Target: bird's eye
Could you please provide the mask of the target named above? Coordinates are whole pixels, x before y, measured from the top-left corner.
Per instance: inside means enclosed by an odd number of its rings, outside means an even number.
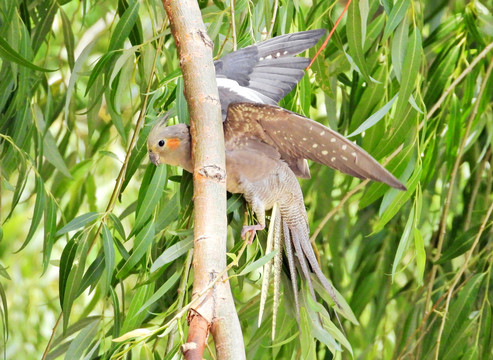
[[[158,143],[159,146],[162,147],[165,145],[165,141],[164,140],[160,140]]]

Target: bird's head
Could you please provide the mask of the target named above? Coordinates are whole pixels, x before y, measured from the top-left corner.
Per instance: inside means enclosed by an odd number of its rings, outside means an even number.
[[[190,148],[190,135],[188,126],[184,124],[180,124],[166,127],[158,123],[151,131],[148,137],[147,147],[151,162],[156,165],[163,164],[167,164],[175,166],[179,166],[188,171],[191,172],[193,171]]]

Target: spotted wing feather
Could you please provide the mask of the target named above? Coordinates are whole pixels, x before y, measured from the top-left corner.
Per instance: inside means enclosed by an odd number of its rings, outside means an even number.
[[[256,136],[264,142],[275,147],[279,152],[283,160],[290,164],[303,159],[308,159],[328,166],[355,177],[382,182],[401,190],[406,189],[402,183],[383,167],[370,155],[364,150],[338,133],[310,119],[276,106],[261,104],[237,103],[229,106],[227,119],[228,127],[235,130],[236,136]]]

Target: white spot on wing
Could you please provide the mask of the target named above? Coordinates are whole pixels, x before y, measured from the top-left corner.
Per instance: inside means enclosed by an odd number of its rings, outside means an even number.
[[[348,159],[347,157],[343,156],[340,157],[345,161],[349,160]]]
[[[316,144],[312,144],[314,145],[311,147],[316,148],[318,147],[318,144],[314,143]]]
[[[322,137],[325,133],[325,131],[322,131],[320,134]]]
[[[333,157],[331,158],[331,162],[334,162],[336,159],[337,158]]]
[[[347,146],[346,145],[342,145],[342,150],[346,150],[347,148]]]
[[[283,55],[289,54],[288,53],[287,49],[286,51],[283,52]]]
[[[272,55],[269,55],[264,58],[266,59],[272,59]]]
[[[328,151],[327,150],[323,150],[322,153],[322,155],[327,155],[328,153]]]
[[[306,138],[301,139],[304,141],[305,141],[308,139]]]
[[[335,138],[331,138],[330,142],[334,143],[335,141],[336,143],[336,139]]]

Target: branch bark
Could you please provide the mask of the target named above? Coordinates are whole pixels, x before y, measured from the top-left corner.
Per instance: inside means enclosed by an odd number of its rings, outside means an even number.
[[[184,82],[184,92],[187,100],[190,116],[192,143],[192,156],[194,163],[194,258],[193,262],[194,276],[193,293],[194,297],[207,287],[226,266],[226,240],[227,232],[226,209],[226,178],[224,141],[221,112],[212,57],[213,44],[207,35],[198,4],[195,0],[162,0],[171,25],[171,30],[177,46]],[[189,332],[187,343],[181,348],[186,359],[201,359],[210,329],[215,342],[217,359],[245,359],[245,353],[242,334],[229,283],[224,276],[224,281],[219,281],[202,301],[189,312]]]

